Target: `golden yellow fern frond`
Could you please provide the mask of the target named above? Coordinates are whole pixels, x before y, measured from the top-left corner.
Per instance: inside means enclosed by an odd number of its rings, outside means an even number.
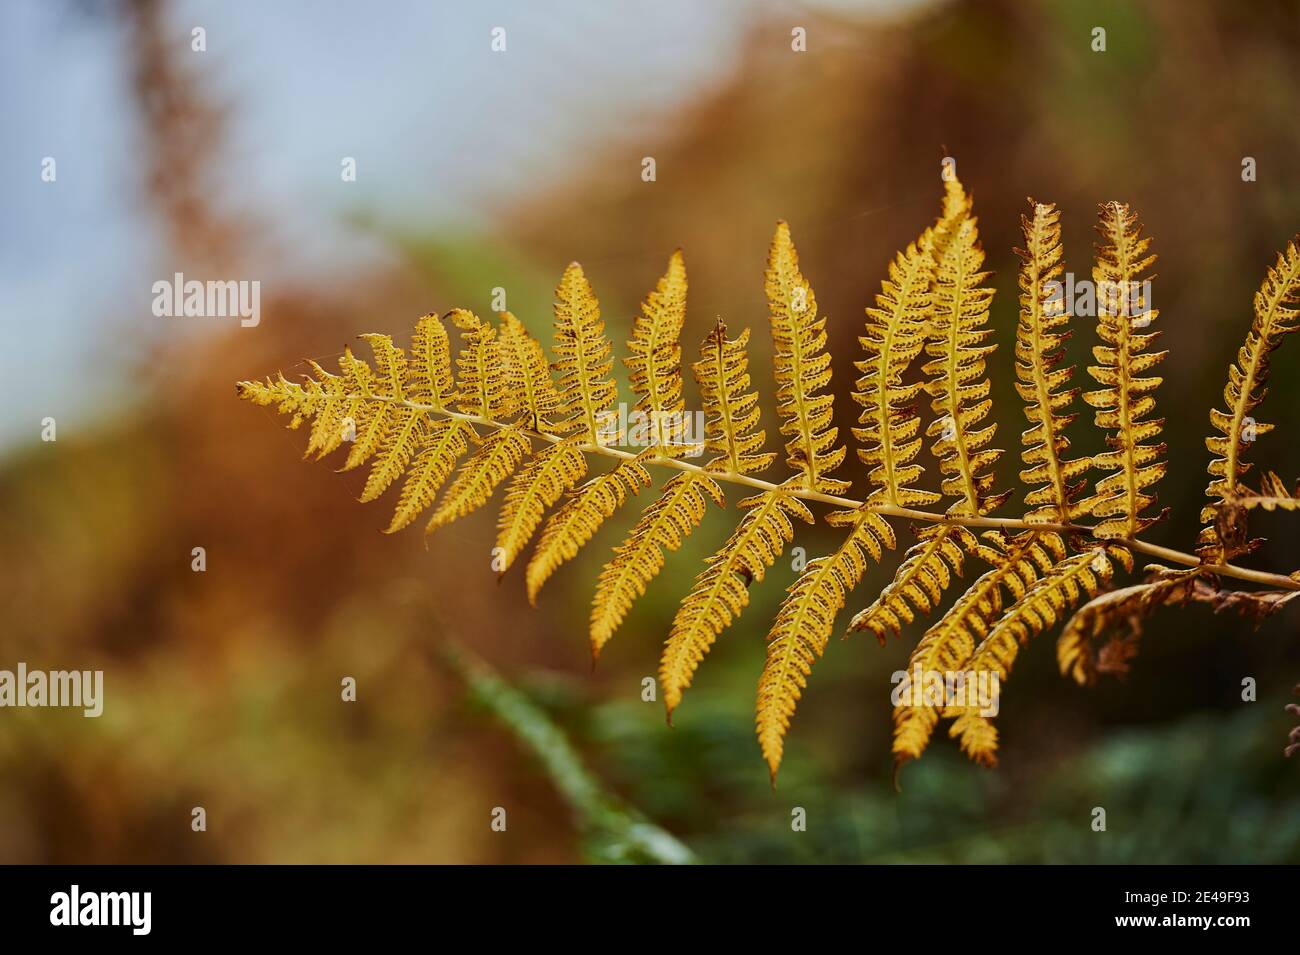
[[[611,516],[633,495],[652,484],[652,478],[639,459],[627,459],[610,471],[593,478],[570,494],[569,500],[548,519],[525,572],[526,587],[530,603],[534,605],[541,588],[560,565],[573,558],[594,535],[604,521]]]
[[[593,656],[597,656],[627,615],[636,599],[643,595],[647,586],[664,566],[665,551],[676,551],[702,520],[710,498],[720,507],[726,507],[723,492],[714,480],[706,476],[683,472],[669,480],[663,487],[659,498],[647,507],[622,544],[615,548],[614,558],[602,568],[593,600],[590,618],[590,638]]]
[[[474,432],[469,424],[459,419],[444,419],[430,424],[420,438],[420,446],[401,490],[393,518],[385,532],[391,534],[406,527],[431,505],[438,492],[450,476],[459,460],[468,451],[468,443]]]
[[[635,409],[646,416],[652,428],[653,442],[666,456],[679,457],[687,450],[683,445],[679,419],[684,409],[680,338],[685,318],[687,291],[687,278],[681,250],[676,250],[671,257],[664,274],[642,304],[641,311],[634,320],[632,334],[627,344],[630,355],[622,360],[630,372],[629,383],[637,398]]]
[[[920,450],[919,421],[914,403],[923,383],[904,383],[903,376],[925,343],[932,306],[932,290],[936,269],[933,254],[934,235],[931,228],[890,263],[888,277],[884,279],[874,307],[866,309],[866,334],[858,339],[868,358],[854,363],[861,375],[851,396],[863,409],[852,435],[865,446],[857,450],[858,457],[870,469],[869,480],[875,486],[866,501],[906,507],[930,505],[940,499],[939,494],[910,487],[925,470],[914,462]]]
[[[1093,532],[1097,538],[1132,538],[1160,518],[1142,516],[1155,501],[1154,494],[1145,493],[1165,474],[1164,444],[1148,444],[1163,431],[1163,419],[1148,419],[1155,406],[1154,392],[1163,379],[1159,377],[1139,377],[1161,361],[1167,352],[1147,352],[1160,333],[1137,333],[1156,319],[1160,312],[1150,306],[1147,273],[1157,257],[1148,253],[1152,239],[1143,236],[1136,217],[1124,203],[1112,202],[1102,205],[1097,229],[1104,239],[1093,272],[1099,336],[1105,344],[1093,347],[1096,364],[1087,371],[1104,388],[1084,393],[1084,400],[1095,409],[1095,426],[1106,431],[1109,450],[1093,457],[1094,468],[1112,473],[1098,481],[1089,512],[1104,519]]]
[[[568,267],[555,292],[556,365],[513,314],[489,324],[464,309],[420,318],[406,352],[387,335],[367,334],[374,366],[345,349],[334,374],[313,361],[300,381],[277,377],[237,384],[239,397],[286,415],[290,429],[309,423],[306,455],[321,458],[347,445],[343,471],[371,464],[360,497],[369,501],[402,483],[389,534],[431,510],[430,530],[473,512],[504,486],[505,500],[497,521],[497,568],[511,566],[542,527],[525,574],[529,600],[634,495],[651,485],[651,464],[674,472],[601,571],[589,618],[593,655],[598,654],[713,501],[722,506],[724,484],[748,487],[738,522],[678,607],[660,662],[659,681],[670,719],[703,658],[750,602],[750,585],[763,579],[794,537],[792,518],[813,522],[806,501],[837,507],[827,521],[847,532],[838,549],[809,563],[786,593],[770,632],[756,694],[755,729],[770,772],[777,773],[792,717],[850,590],[895,541],[887,517],[927,523],[880,597],[851,621],[880,638],[938,607],[969,556],[989,565],[925,632],[896,683],[893,713],[895,766],[922,755],[941,719],[969,757],[989,764],[997,758],[996,708],[975,704],[963,681],[1000,685],[1024,644],[1082,601],[1057,643],[1058,665],[1077,680],[1123,670],[1136,649],[1137,622],[1154,607],[1195,600],[1262,619],[1298,598],[1300,578],[1236,566],[1227,559],[1252,548],[1244,533],[1251,510],[1300,510],[1300,495],[1271,471],[1249,488],[1242,453],[1262,427],[1250,417],[1263,398],[1271,352],[1300,319],[1300,250],[1289,244],[1255,298],[1255,323],[1229,374],[1226,412],[1213,412],[1211,483],[1200,564],[1185,571],[1153,566],[1147,583],[1098,596],[1117,563],[1130,568],[1132,553],[1148,553],[1167,563],[1196,565],[1196,558],[1137,537],[1150,523],[1151,488],[1164,471],[1161,422],[1151,417],[1158,378],[1142,377],[1162,359],[1145,328],[1154,318],[1145,277],[1154,259],[1128,207],[1112,202],[1100,214],[1105,243],[1093,273],[1102,343],[1090,372],[1101,387],[1086,396],[1109,440],[1094,495],[1079,500],[1087,459],[1069,460],[1070,371],[1061,367],[1069,317],[1062,305],[1060,219],[1053,205],[1033,202],[1026,218],[1015,354],[1016,384],[1030,424],[1021,441],[1027,513],[1022,519],[987,517],[1007,495],[993,493],[995,451],[987,368],[990,294],[971,199],[953,176],[938,220],[893,260],[867,317],[853,396],[862,409],[854,429],[870,487],[863,501],[846,498],[849,482],[830,477],[846,455],[834,428],[827,330],[784,223],[778,224],[765,271],[785,457],[795,473],[779,485],[755,476],[772,464],[748,367],[748,330],[730,341],[720,318],[691,366],[703,394],[705,463],[696,465],[663,428],[664,417],[684,413],[680,342],[688,290],[682,256],[676,252],[633,323],[627,365],[648,446],[636,456],[608,445],[614,361],[594,293],[578,265]],[[920,489],[920,423],[913,406],[923,390],[936,417],[925,430],[939,463],[941,495]],[[617,460],[616,467],[588,479],[588,454]],[[1220,586],[1229,577],[1269,588],[1233,591]],[[945,515],[919,509],[946,498]],[[454,348],[446,318],[463,332]],[[907,374],[923,351],[918,383]],[[1128,627],[1100,646],[1103,631]]]
[[[883,647],[890,632],[899,635],[903,626],[912,623],[917,614],[926,615],[939,603],[953,576],[962,576],[965,555],[976,553],[980,545],[974,534],[964,527],[953,524],[937,524],[918,531],[918,543],[909,548],[892,581],[871,605],[854,615],[848,628],[849,632],[871,630]]]
[[[521,422],[525,427],[540,433],[548,433],[551,428],[549,421],[561,402],[551,374],[550,366],[542,345],[528,331],[520,320],[507,310],[501,314],[499,337],[501,353],[506,367],[506,383],[517,399],[518,411],[524,416]]]
[[[613,366],[612,347],[605,334],[598,301],[580,265],[575,262],[567,267],[556,289],[554,353],[558,356],[555,366],[559,373],[557,388],[561,398],[553,423],[557,434],[581,433],[589,443],[598,443],[601,429],[601,416],[616,400],[616,384],[609,376]]]
[[[787,462],[802,475],[792,480],[807,489],[838,495],[849,488],[849,482],[826,477],[844,461],[846,448],[836,445],[838,429],[832,425],[833,393],[822,393],[831,381],[831,356],[825,349],[827,337],[825,316],[819,316],[813,290],[800,271],[797,254],[787,223],[780,221],[772,241],[765,281],[773,341],[773,355],[781,433],[791,439],[786,443]]]
[[[848,593],[858,584],[866,568],[867,557],[879,562],[883,546],[891,549],[897,545],[891,526],[879,515],[864,509],[831,512],[825,519],[831,526],[850,526],[849,536],[833,554],[810,561],[799,578],[790,588],[768,637],[766,660],[758,685],[756,705],[756,727],[759,743],[774,782],[783,753],[784,739],[798,702],[816,660],[824,651],[839,611],[844,607]]]
[[[1244,345],[1239,351],[1237,361],[1229,366],[1229,377],[1223,394],[1228,411],[1210,410],[1211,423],[1220,434],[1206,438],[1206,447],[1215,457],[1208,467],[1212,479],[1205,493],[1216,501],[1202,509],[1201,520],[1205,525],[1198,540],[1198,552],[1213,563],[1225,559],[1225,548],[1215,525],[1219,504],[1239,496],[1240,482],[1251,466],[1242,460],[1242,452],[1259,436],[1272,430],[1274,425],[1257,421],[1251,416],[1265,396],[1271,352],[1279,346],[1284,336],[1300,327],[1300,249],[1298,236],[1279,255],[1254,297],[1254,319]]]
[[[748,510],[741,523],[719,550],[708,559],[706,569],[697,578],[694,586],[677,611],[661,660],[660,683],[669,717],[680,702],[684,689],[690,685],[695,670],[720,633],[736,619],[749,601],[748,587],[751,581],[760,581],[793,537],[790,515],[811,524],[814,518],[802,501],[780,489],[743,499],[738,505]]]
[[[1048,573],[1057,562],[1065,558],[1065,545],[1058,533],[1026,530],[1009,539],[997,530],[984,535],[976,554],[993,567],[976,580],[928,631],[912,652],[906,673],[895,688],[893,717],[895,725],[893,749],[896,765],[921,756],[929,741],[947,697],[935,699],[931,691],[936,681],[946,686],[955,674],[963,672],[979,641],[985,637],[1004,606],[1003,590],[1007,591],[1015,602],[1043,574]]]
[[[511,480],[499,518],[496,544],[501,575],[507,570],[528,543],[545,515],[546,510],[585,476],[587,469],[586,457],[579,446],[582,438],[575,436],[564,439],[541,450]]]
[[[457,407],[461,413],[495,421],[507,421],[518,407],[518,397],[507,379],[507,367],[497,329],[467,309],[453,309],[449,314],[451,321],[461,330],[462,348],[456,359],[459,385]]]
[[[410,344],[407,374],[407,392],[411,401],[429,405],[438,410],[449,410],[457,396],[453,379],[449,336],[442,320],[438,315],[430,313],[418,319]]]
[[[775,460],[775,453],[761,451],[766,439],[764,430],[755,430],[760,418],[758,392],[749,390],[751,381],[748,371],[747,343],[751,332],[746,327],[734,341],[726,338],[727,328],[719,316],[715,326],[706,337],[700,348],[701,359],[691,366],[699,386],[705,415],[705,450],[715,455],[705,466],[708,471],[735,474],[744,474],[762,471]]]
[[[469,514],[488,501],[498,485],[512,475],[531,450],[529,438],[517,427],[504,427],[481,439],[478,449],[466,459],[440,501],[426,527],[427,534]]]
[[[1063,273],[1060,216],[1054,205],[1030,201],[1032,217],[1021,216],[1026,249],[1018,251],[1023,261],[1019,276],[1020,306],[1015,345],[1016,390],[1026,405],[1024,410],[1031,427],[1021,435],[1023,468],[1018,477],[1033,488],[1025,496],[1027,522],[1071,523],[1088,512],[1088,503],[1077,500],[1086,487],[1086,473],[1091,466],[1091,457],[1066,460],[1065,453],[1071,446],[1063,431],[1076,417],[1068,411],[1080,389],[1066,389],[1074,370],[1072,366],[1059,367],[1069,332],[1063,329],[1070,319],[1060,280]]]
[[[928,379],[925,384],[936,418],[928,427],[925,434],[936,439],[931,447],[944,478],[940,485],[944,493],[957,499],[947,510],[952,515],[981,516],[995,509],[1010,493],[990,494],[995,478],[991,469],[1002,451],[988,448],[997,426],[978,427],[988,416],[992,406],[989,381],[985,376],[985,359],[997,346],[981,344],[993,334],[985,326],[994,289],[981,285],[989,274],[981,270],[985,256],[979,244],[976,218],[962,218],[938,262],[934,292],[934,317],[925,351],[929,360],[921,369]]]

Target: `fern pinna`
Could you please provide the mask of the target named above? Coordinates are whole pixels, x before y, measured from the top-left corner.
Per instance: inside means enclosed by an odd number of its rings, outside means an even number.
[[[673,471],[599,574],[590,615],[591,651],[599,655],[667,560],[732,485],[741,489],[739,524],[703,568],[676,613],[661,658],[659,680],[670,718],[716,639],[746,610],[751,588],[780,560],[799,523],[814,523],[813,504],[832,508],[822,519],[845,535],[836,550],[808,562],[789,589],[770,630],[755,706],[758,742],[774,779],[795,707],[849,597],[869,567],[897,548],[902,522],[917,529],[890,583],[848,626],[884,639],[948,605],[924,632],[896,681],[893,748],[897,764],[920,756],[941,721],[971,759],[994,763],[998,736],[987,700],[973,701],[974,686],[999,685],[1030,638],[1065,621],[1057,652],[1061,672],[1083,683],[1122,667],[1133,651],[1134,622],[1157,606],[1196,599],[1265,616],[1300,592],[1300,572],[1284,577],[1228,563],[1252,548],[1244,527],[1250,510],[1300,509],[1300,494],[1271,472],[1252,491],[1241,454],[1270,427],[1251,417],[1263,399],[1271,352],[1299,325],[1300,252],[1292,241],[1269,271],[1254,303],[1254,320],[1224,389],[1225,410],[1212,410],[1210,483],[1197,556],[1150,544],[1140,536],[1157,519],[1154,488],[1166,469],[1156,404],[1159,331],[1147,276],[1155,256],[1131,209],[1119,202],[1102,205],[1092,289],[1097,341],[1087,373],[1099,387],[1083,392],[1061,359],[1076,316],[1062,293],[1063,256],[1059,211],[1031,200],[1024,230],[1013,375],[1029,426],[1020,439],[1024,509],[1019,518],[994,516],[1014,492],[999,488],[988,362],[997,347],[988,324],[992,292],[970,196],[949,176],[939,218],[893,260],[866,316],[851,396],[859,410],[852,434],[865,492],[859,501],[836,424],[827,326],[784,221],[776,227],[765,274],[784,471],[770,450],[748,357],[749,328],[733,336],[719,318],[687,358],[705,416],[702,436],[684,428],[683,331],[686,324],[687,272],[677,251],[634,319],[625,362],[646,432],[639,451],[626,450],[605,427],[617,396],[613,352],[595,295],[580,265],[570,264],[556,289],[553,364],[522,322],[507,312],[491,323],[464,309],[421,317],[407,352],[385,335],[362,335],[374,353],[374,366],[345,349],[336,374],[313,362],[301,382],[280,377],[238,383],[239,396],[289,415],[291,429],[311,422],[306,454],[320,459],[349,443],[343,470],[371,465],[361,498],[371,501],[402,480],[389,533],[429,512],[428,532],[480,508],[505,484],[496,545],[502,573],[534,546],[523,571],[529,599],[618,511],[654,483],[654,471]],[[1073,452],[1066,431],[1086,404],[1105,445],[1093,456]],[[1157,560],[1137,584],[1112,590],[1117,573],[1131,573],[1138,553]],[[923,484],[923,443],[938,464],[937,486]],[[1265,589],[1226,591],[1222,578],[1245,580]],[[591,458],[613,459],[612,468],[589,475]],[[949,603],[946,593],[958,577],[970,581]]]

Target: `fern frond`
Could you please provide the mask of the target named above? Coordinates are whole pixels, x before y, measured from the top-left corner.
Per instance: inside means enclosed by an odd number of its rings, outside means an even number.
[[[560,398],[551,375],[550,366],[542,345],[528,331],[519,319],[507,310],[501,314],[499,335],[500,349],[506,369],[506,385],[517,398],[517,406],[524,426],[540,433],[548,433],[551,428],[549,420],[560,404]]]
[[[895,727],[893,749],[896,765],[921,756],[929,741],[944,702],[930,699],[917,703],[912,698],[918,675],[923,681],[963,671],[979,640],[984,639],[1003,608],[1003,590],[1007,591],[1014,601],[1020,599],[1031,585],[1065,556],[1065,545],[1058,533],[1027,530],[1009,539],[996,530],[984,534],[976,554],[993,567],[976,580],[929,630],[913,650],[905,677],[895,689],[897,703],[893,712]]]
[[[611,516],[633,495],[654,482],[639,458],[625,460],[613,469],[590,480],[572,492],[568,500],[548,519],[525,572],[526,587],[530,604],[534,605],[541,588],[560,565],[573,558],[594,535],[604,521]]]
[[[633,392],[637,395],[635,409],[645,415],[653,428],[654,442],[665,456],[680,457],[686,450],[673,423],[684,411],[680,337],[685,318],[687,291],[687,278],[681,250],[672,254],[664,274],[642,304],[641,311],[634,320],[632,334],[627,344],[630,355],[622,360],[630,372],[629,381]]]
[[[715,455],[704,467],[714,473],[744,474],[764,471],[775,459],[775,453],[761,451],[766,439],[764,430],[754,430],[760,419],[758,392],[749,390],[751,381],[748,371],[747,343],[751,331],[746,327],[734,341],[726,339],[727,328],[719,316],[715,326],[706,337],[700,348],[701,359],[691,366],[699,386],[705,415],[705,451]]]
[[[1162,360],[1167,352],[1147,352],[1147,347],[1158,338],[1159,332],[1139,334],[1134,329],[1147,327],[1160,313],[1149,305],[1143,284],[1157,256],[1147,254],[1152,240],[1142,236],[1136,217],[1124,203],[1110,202],[1101,207],[1098,229],[1104,240],[1093,270],[1099,336],[1105,344],[1093,347],[1096,364],[1087,371],[1104,388],[1084,393],[1084,400],[1095,409],[1095,426],[1110,432],[1106,439],[1109,450],[1093,458],[1093,466],[1110,474],[1097,482],[1090,512],[1103,520],[1093,531],[1097,538],[1133,538],[1160,518],[1142,516],[1156,496],[1146,493],[1166,473],[1165,445],[1147,443],[1161,434],[1164,420],[1147,418],[1155,407],[1154,391],[1163,380],[1159,377],[1139,377]]]
[[[1073,366],[1059,367],[1069,330],[1055,331],[1068,324],[1070,316],[1060,289],[1060,278],[1063,273],[1060,216],[1054,205],[1030,201],[1032,218],[1021,216],[1026,249],[1018,251],[1023,261],[1019,276],[1020,306],[1015,345],[1016,390],[1026,405],[1024,413],[1032,426],[1021,435],[1023,468],[1019,480],[1034,487],[1026,494],[1026,520],[1069,524],[1087,513],[1089,504],[1076,500],[1087,486],[1086,473],[1091,466],[1091,457],[1065,459],[1070,444],[1063,431],[1076,417],[1068,411],[1080,389],[1063,390],[1073,376]]]
[[[449,314],[450,319],[461,330],[462,348],[456,359],[459,385],[457,407],[461,413],[495,421],[507,421],[518,407],[518,396],[509,386],[506,371],[506,361],[496,329],[467,309],[453,309]]]
[[[956,228],[939,261],[934,292],[934,319],[925,351],[930,360],[921,369],[928,378],[924,386],[936,417],[925,433],[936,439],[931,448],[944,476],[941,491],[958,499],[948,508],[949,515],[982,516],[997,508],[1010,493],[990,494],[995,478],[991,469],[1002,451],[988,448],[997,426],[979,427],[991,410],[990,384],[985,375],[985,357],[996,349],[996,345],[982,345],[993,333],[986,328],[993,289],[982,285],[989,273],[980,271],[984,261],[975,218],[966,216]]]
[[[933,256],[934,230],[930,229],[891,262],[874,307],[866,309],[866,334],[858,339],[868,358],[854,364],[862,375],[856,382],[852,398],[864,408],[852,433],[863,446],[857,450],[858,458],[869,467],[869,481],[875,486],[866,501],[906,507],[929,505],[941,499],[939,494],[910,487],[925,470],[914,462],[922,446],[918,434],[920,423],[914,403],[923,383],[904,383],[903,376],[925,343],[932,306],[932,289],[936,268]]]
[[[669,480],[663,487],[659,498],[647,507],[622,544],[615,548],[614,558],[602,568],[593,600],[590,618],[590,638],[593,656],[597,656],[623,621],[636,599],[643,595],[647,586],[661,570],[665,561],[665,551],[676,551],[702,520],[710,499],[720,507],[726,507],[723,492],[714,480],[702,475],[684,472]]]
[[[788,463],[803,474],[797,481],[805,488],[834,495],[849,489],[849,482],[826,477],[845,460],[846,447],[836,445],[839,430],[832,425],[833,393],[823,393],[831,379],[831,356],[826,350],[826,317],[819,316],[813,290],[799,269],[798,258],[787,223],[779,221],[771,245],[765,283],[773,341],[773,355],[781,433],[791,439],[786,445]]]
[[[975,554],[980,546],[977,538],[967,528],[953,524],[936,524],[918,531],[918,543],[909,548],[892,581],[869,607],[857,613],[851,620],[848,632],[871,630],[883,647],[889,632],[899,635],[903,626],[912,623],[917,614],[926,615],[939,603],[954,574],[961,578],[965,554]]]
[[[556,289],[554,353],[559,357],[554,367],[560,372],[557,387],[561,399],[553,423],[557,434],[581,433],[589,444],[599,443],[600,415],[612,406],[616,397],[616,384],[609,376],[613,366],[611,343],[605,335],[598,301],[580,265],[575,262],[567,267]]]
[[[515,474],[507,490],[504,504],[499,516],[496,546],[500,551],[500,573],[504,574],[531,539],[549,507],[587,474],[587,460],[579,445],[582,438],[574,436],[557,442],[537,453],[525,468]]]
[[[531,450],[529,438],[517,427],[504,427],[481,439],[479,447],[461,466],[426,527],[426,534],[469,514],[488,501],[498,485],[512,475]]]
[[[802,501],[781,490],[775,490],[741,500],[738,505],[748,510],[741,523],[719,550],[708,559],[706,569],[696,579],[694,586],[677,611],[661,660],[660,683],[669,717],[680,702],[684,689],[690,685],[695,670],[720,633],[736,619],[749,601],[748,586],[751,581],[760,580],[794,537],[790,515],[810,524],[814,518]]]
[[[1225,557],[1225,548],[1215,525],[1218,506],[1238,496],[1240,482],[1251,466],[1242,460],[1242,452],[1258,436],[1272,430],[1272,424],[1255,421],[1251,416],[1266,395],[1271,352],[1279,346],[1284,336],[1300,327],[1300,249],[1296,237],[1279,255],[1254,297],[1254,317],[1252,326],[1234,364],[1229,366],[1229,377],[1223,393],[1228,412],[1211,409],[1210,420],[1219,434],[1206,439],[1207,449],[1216,456],[1208,466],[1211,479],[1205,493],[1216,501],[1202,509],[1201,520],[1205,525],[1198,539],[1198,552],[1212,562],[1221,562]]]
[[[418,319],[411,341],[408,358],[407,387],[409,400],[429,405],[438,410],[448,410],[456,399],[452,370],[449,336],[442,320],[438,315],[430,313]]]
[[[844,607],[848,593],[856,587],[865,571],[868,557],[879,562],[883,546],[891,549],[896,546],[893,530],[883,518],[869,510],[834,511],[825,518],[831,526],[850,526],[849,536],[833,554],[810,561],[797,581],[791,586],[769,634],[765,664],[757,686],[756,729],[760,746],[774,782],[780,764],[786,733],[814,663],[824,651],[839,611]]]
[[[421,438],[421,446],[406,477],[393,518],[385,533],[394,533],[408,526],[430,505],[468,448],[468,441],[475,434],[469,424],[460,419],[444,419],[430,424]]]

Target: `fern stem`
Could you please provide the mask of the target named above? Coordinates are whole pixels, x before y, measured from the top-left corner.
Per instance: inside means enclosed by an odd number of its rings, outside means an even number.
[[[791,496],[847,509],[865,508],[882,516],[933,523],[957,524],[966,527],[1011,530],[1044,530],[1091,537],[1094,528],[1090,525],[1067,523],[1031,522],[1017,519],[943,514],[886,504],[868,504],[854,499],[791,485],[780,485],[747,475],[730,472],[713,471],[681,459],[657,457],[642,462],[708,476],[718,481],[746,486],[764,492],[782,490]],[[1300,591],[1300,581],[1287,576],[1226,564],[1205,564],[1204,569],[1210,573],[1284,590]],[[1112,538],[1107,541],[1164,561],[1191,567],[1203,565],[1196,555],[1130,538]],[[389,402],[417,411],[439,415],[494,429],[501,429],[508,424],[482,416],[456,412],[426,404],[369,394],[369,400]],[[577,445],[580,450],[620,460],[635,459],[637,453],[591,442]],[[524,434],[552,443],[563,441],[563,436],[520,428]]]

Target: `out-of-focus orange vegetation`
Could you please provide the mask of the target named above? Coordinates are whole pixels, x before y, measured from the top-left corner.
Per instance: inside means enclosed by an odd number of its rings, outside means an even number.
[[[385,537],[386,507],[354,504],[364,477],[301,464],[302,434],[284,431],[274,413],[236,402],[232,382],[334,355],[360,331],[405,335],[418,314],[455,306],[418,269],[402,268],[278,288],[259,328],[167,343],[140,361],[144,395],[134,413],[91,433],[61,420],[59,441],[17,449],[0,467],[0,566],[16,597],[3,627],[1,666],[104,669],[106,710],[98,721],[65,711],[7,711],[0,720],[0,861],[540,861],[578,858],[564,807],[507,735],[464,711],[460,686],[428,650],[442,640],[462,641],[509,674],[537,668],[574,672],[580,698],[634,697],[657,656],[668,613],[726,522],[709,522],[629,622],[627,639],[589,675],[583,611],[606,547],[592,546],[529,612],[517,573],[498,587],[490,570],[492,508],[423,542],[417,530]],[[558,277],[564,262],[580,259],[602,298],[614,341],[625,339],[635,305],[675,246],[685,247],[692,286],[686,338],[701,337],[719,313],[735,328],[755,326],[754,376],[768,374],[761,270],[773,220],[788,219],[831,328],[841,429],[852,425],[849,369],[863,312],[891,254],[928,221],[939,191],[939,158],[952,154],[974,194],[998,291],[1001,446],[1012,447],[1023,425],[1009,383],[1016,226],[1027,193],[1063,209],[1069,269],[1089,269],[1096,203],[1118,197],[1134,203],[1161,244],[1160,308],[1170,325],[1166,388],[1175,407],[1190,399],[1197,415],[1171,415],[1169,503],[1183,540],[1192,533],[1204,482],[1206,420],[1226,358],[1244,333],[1261,265],[1294,229],[1300,205],[1297,22],[1289,5],[1104,4],[1112,49],[1103,57],[1087,49],[1094,5],[999,2],[929,7],[901,22],[878,25],[803,15],[816,54],[792,55],[786,22],[767,23],[750,37],[737,74],[644,143],[615,143],[565,185],[508,212],[507,244]],[[183,266],[274,269],[248,216],[208,198],[225,108],[212,105],[196,75],[170,57],[162,5],[129,4],[135,93],[149,150],[151,208]],[[818,674],[831,691],[809,702],[798,735],[846,772],[884,774],[888,713],[835,673]],[[1087,717],[1054,699],[1051,667],[1027,664],[1020,688],[1041,729],[1023,713],[1012,721],[1027,760],[1007,759],[1011,779],[1087,738]],[[1184,697],[1134,673],[1132,703],[1098,692],[1093,703],[1156,719],[1161,708],[1202,705],[1209,639],[1172,649],[1153,631],[1139,661],[1192,685]],[[752,693],[762,634],[741,626],[717,652],[745,669],[701,682],[700,694]],[[903,647],[832,646],[880,675],[901,664]],[[1269,469],[1300,475],[1300,445],[1283,439],[1268,446]],[[1279,660],[1276,635],[1230,653],[1243,668]],[[1297,408],[1296,376],[1281,373],[1271,403]],[[510,840],[489,831],[491,807],[510,806]],[[774,580],[751,615],[766,620],[781,591]],[[1258,157],[1260,182],[1240,182],[1241,156]],[[640,156],[656,156],[658,182],[639,181]],[[358,679],[358,703],[339,703],[342,677]],[[208,832],[189,831],[193,806],[206,807]],[[190,571],[193,547],[206,547],[207,572]],[[1080,329],[1068,360],[1075,361],[1092,335]],[[877,570],[860,591],[875,593],[885,581]]]

